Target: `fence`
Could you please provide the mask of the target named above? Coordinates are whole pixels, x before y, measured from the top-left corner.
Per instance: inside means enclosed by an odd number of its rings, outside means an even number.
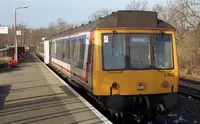
[[[10,48],[6,48],[0,49],[0,57],[14,57],[15,49],[15,47],[8,47]],[[22,52],[24,53],[25,52],[24,47],[18,47],[18,54]]]

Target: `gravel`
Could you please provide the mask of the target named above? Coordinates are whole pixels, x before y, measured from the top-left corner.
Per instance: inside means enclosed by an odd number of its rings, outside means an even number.
[[[181,96],[181,103],[182,101],[180,108],[168,114],[167,116],[163,117],[158,117],[158,119],[159,123],[157,121],[157,124],[196,124],[200,124],[200,100],[196,99],[194,99],[190,96],[186,97],[187,96]]]

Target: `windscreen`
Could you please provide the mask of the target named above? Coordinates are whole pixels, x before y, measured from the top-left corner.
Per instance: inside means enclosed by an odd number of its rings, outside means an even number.
[[[103,69],[106,70],[132,70],[136,69],[137,70],[158,69],[173,69],[173,60],[172,39],[172,35],[170,34],[136,34],[124,33],[122,34],[103,34],[102,37],[102,45],[103,55],[102,53],[103,61]]]
[[[125,69],[125,36],[122,34],[118,34],[112,35],[114,34],[110,34],[106,35],[103,35],[103,66],[105,70]]]
[[[129,37],[129,41],[130,57],[130,67],[133,68],[149,68],[151,67],[150,52],[150,36],[146,35],[142,35],[132,34]]]
[[[173,68],[173,61],[172,46],[172,36],[167,34],[162,35],[160,34],[156,35],[154,35],[154,47],[155,63],[155,67],[158,68],[164,68],[169,69]]]

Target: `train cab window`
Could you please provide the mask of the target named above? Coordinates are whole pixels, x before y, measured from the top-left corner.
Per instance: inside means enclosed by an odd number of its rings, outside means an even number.
[[[155,54],[154,52],[155,60],[155,67],[161,69],[172,69],[173,67],[173,61],[172,44],[172,36],[169,34],[156,34],[158,35],[154,35],[154,50]]]
[[[150,37],[149,35],[131,34],[129,38],[130,57],[130,67],[133,69],[144,69],[149,68],[151,67],[150,50]]]
[[[125,35],[123,34],[116,34],[114,35],[110,34],[106,34],[102,36],[103,44],[103,69],[106,70],[116,70],[125,69],[125,49],[126,51],[125,46]]]

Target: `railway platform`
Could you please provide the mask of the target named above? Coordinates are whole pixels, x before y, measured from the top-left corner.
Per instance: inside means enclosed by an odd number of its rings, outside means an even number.
[[[27,60],[19,64],[17,68],[12,68],[0,73],[0,86],[6,86],[11,87],[9,93],[5,99],[4,103],[4,107],[0,111],[0,124],[12,124],[10,123],[17,124],[55,124],[101,124],[105,123],[110,124],[112,123],[102,115],[83,98],[61,79],[45,65],[33,54],[27,54]]]

